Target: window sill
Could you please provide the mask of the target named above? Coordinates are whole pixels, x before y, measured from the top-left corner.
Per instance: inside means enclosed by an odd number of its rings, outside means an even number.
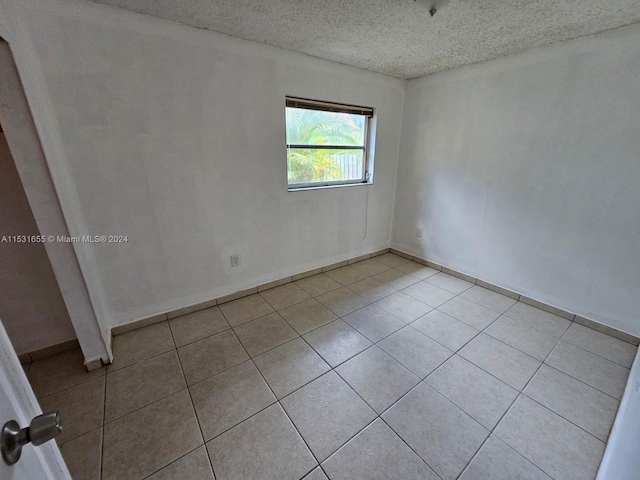
[[[364,186],[368,186],[373,185],[373,181],[366,182],[362,182],[345,184],[325,185],[310,186],[298,187],[293,187],[295,188],[288,187],[287,192],[294,192],[314,190],[331,189],[338,188],[351,187]]]

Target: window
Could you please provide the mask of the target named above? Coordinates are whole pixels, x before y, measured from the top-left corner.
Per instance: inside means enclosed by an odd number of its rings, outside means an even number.
[[[361,107],[286,97],[286,125],[287,171],[289,190],[304,188],[340,185],[360,184],[369,182],[371,170],[367,153],[369,122],[374,113],[372,108]]]

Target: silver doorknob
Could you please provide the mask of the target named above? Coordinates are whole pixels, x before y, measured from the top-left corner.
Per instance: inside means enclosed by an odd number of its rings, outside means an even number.
[[[21,429],[16,421],[11,420],[3,425],[0,435],[0,444],[2,456],[6,464],[13,465],[19,460],[23,446],[29,443],[38,446],[56,437],[62,430],[62,420],[59,412],[48,412],[33,418],[29,426]]]

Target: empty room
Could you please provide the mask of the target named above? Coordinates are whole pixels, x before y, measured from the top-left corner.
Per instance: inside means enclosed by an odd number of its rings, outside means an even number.
[[[633,0],[0,0],[0,480],[636,480],[640,479],[640,1]]]

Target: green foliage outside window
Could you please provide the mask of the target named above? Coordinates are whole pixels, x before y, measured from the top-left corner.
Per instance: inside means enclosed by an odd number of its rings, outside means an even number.
[[[286,107],[286,135],[287,145],[294,145],[305,146],[305,148],[287,148],[287,171],[289,184],[300,184],[346,180],[358,180],[354,176],[353,169],[349,172],[343,171],[340,160],[350,158],[362,165],[363,149],[339,149],[313,148],[313,146],[350,146],[363,147],[365,139],[365,117],[361,115]],[[360,175],[363,167],[359,167]]]

